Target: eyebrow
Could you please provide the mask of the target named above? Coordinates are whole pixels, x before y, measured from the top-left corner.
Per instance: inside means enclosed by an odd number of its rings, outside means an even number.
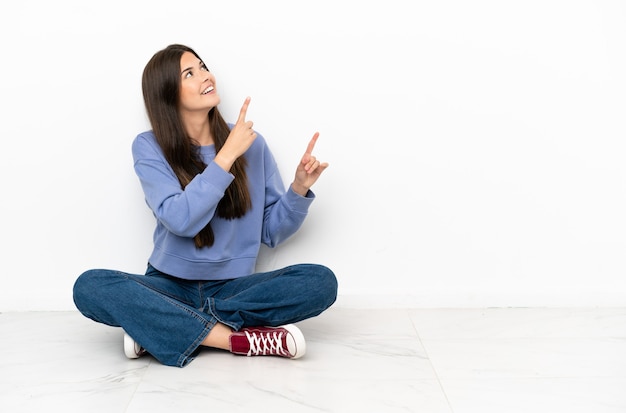
[[[193,69],[193,67],[188,67],[181,71],[181,75],[185,73],[185,72]],[[206,67],[205,63],[201,60],[200,59],[198,66],[199,67]]]

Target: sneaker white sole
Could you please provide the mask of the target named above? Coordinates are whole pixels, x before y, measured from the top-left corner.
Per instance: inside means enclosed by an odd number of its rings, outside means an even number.
[[[143,350],[140,345],[135,342],[125,331],[124,333],[124,352],[127,358],[132,359],[139,358],[142,354]]]
[[[288,349],[290,353],[295,355],[290,359],[296,359],[302,357],[306,352],[306,342],[304,337],[302,333],[298,327],[292,324],[288,324],[286,325],[280,326],[288,331],[291,335],[294,341],[291,346],[288,342]]]

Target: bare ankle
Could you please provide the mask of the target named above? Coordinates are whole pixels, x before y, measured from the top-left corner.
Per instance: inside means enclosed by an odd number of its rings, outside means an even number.
[[[229,339],[233,331],[231,328],[221,323],[217,323],[211,330],[205,338],[201,344],[203,346],[222,349],[227,350],[230,348]]]

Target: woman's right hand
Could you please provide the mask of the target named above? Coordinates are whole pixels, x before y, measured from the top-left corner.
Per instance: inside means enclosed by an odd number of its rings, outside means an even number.
[[[217,154],[214,160],[224,171],[229,171],[236,159],[243,155],[252,144],[257,136],[256,132],[252,129],[253,121],[246,121],[246,117],[247,111],[251,98],[247,96],[240,111],[239,116],[226,141],[223,146]]]

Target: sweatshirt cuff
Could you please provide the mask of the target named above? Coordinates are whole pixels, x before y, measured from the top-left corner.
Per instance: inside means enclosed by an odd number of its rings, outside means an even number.
[[[286,200],[289,207],[292,211],[303,213],[307,213],[310,206],[315,198],[315,194],[311,189],[307,193],[305,197],[293,191],[290,184],[286,193]]]
[[[234,181],[234,177],[231,173],[226,171],[214,162],[210,162],[200,176],[201,176],[204,181],[215,187],[225,191],[230,184]]]

